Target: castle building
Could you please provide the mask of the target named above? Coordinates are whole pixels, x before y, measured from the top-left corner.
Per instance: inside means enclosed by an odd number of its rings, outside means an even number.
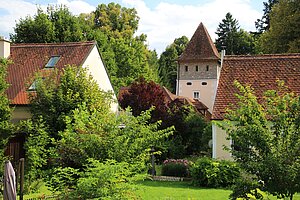
[[[218,52],[207,31],[201,22],[184,51],[178,60],[177,86],[176,91],[178,96],[185,96],[197,99],[207,106],[212,114],[212,130],[213,158],[224,159],[231,159],[230,153],[224,150],[224,146],[231,147],[232,142],[227,136],[226,132],[216,125],[215,121],[221,122],[225,119],[226,110],[231,105],[237,105],[238,100],[235,94],[239,92],[234,85],[235,80],[239,82],[243,85],[250,85],[253,89],[260,102],[264,92],[268,90],[275,90],[277,87],[277,80],[284,81],[285,85],[295,94],[300,95],[300,53],[284,54],[248,55],[230,55],[228,56]]]

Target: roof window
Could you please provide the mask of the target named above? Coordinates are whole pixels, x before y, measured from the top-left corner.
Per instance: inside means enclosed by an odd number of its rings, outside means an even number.
[[[49,60],[45,67],[46,68],[54,68],[57,62],[59,61],[60,57],[61,56],[52,56]]]
[[[28,91],[36,91],[38,80],[37,78],[35,81],[34,79],[34,81],[28,89]],[[45,79],[45,77],[42,77],[42,81],[46,80]]]

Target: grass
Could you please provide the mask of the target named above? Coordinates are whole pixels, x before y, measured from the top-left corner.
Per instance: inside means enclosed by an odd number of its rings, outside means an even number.
[[[137,185],[139,189],[136,193],[138,195],[144,200],[199,200],[197,199],[206,200],[221,200],[228,199],[231,192],[230,190],[221,189],[217,189],[201,188],[191,186],[189,182],[164,182],[154,181],[146,180],[148,181],[139,182]]]
[[[167,182],[153,181],[148,180],[137,183],[138,191],[137,189],[136,194],[143,200],[224,200],[229,199],[229,195],[231,194],[231,190],[221,189],[203,188],[195,187],[191,186],[189,182]],[[293,200],[300,200],[300,195],[299,193],[294,196]],[[269,195],[269,200],[276,200],[277,198],[273,196]]]

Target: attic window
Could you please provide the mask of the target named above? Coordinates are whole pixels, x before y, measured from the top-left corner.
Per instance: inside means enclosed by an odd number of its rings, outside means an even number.
[[[52,56],[49,60],[45,67],[46,68],[54,68],[57,62],[59,61],[60,57],[61,56]]]
[[[199,69],[199,68],[197,64],[195,69],[196,69],[197,72]]]
[[[206,66],[206,71],[209,71],[209,65]]]
[[[36,91],[37,84],[38,80],[35,80],[28,89],[28,91]],[[43,80],[46,78],[44,77],[41,79]]]
[[[192,82],[187,82],[187,85],[192,85]]]
[[[188,70],[188,66],[186,64],[185,69],[186,73]]]

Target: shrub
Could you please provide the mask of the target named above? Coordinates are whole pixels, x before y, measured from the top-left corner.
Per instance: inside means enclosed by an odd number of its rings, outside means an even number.
[[[236,163],[229,161],[221,161],[213,160],[209,158],[205,157],[198,159],[195,163],[190,169],[193,182],[194,185],[208,187],[225,187],[232,186],[240,175],[240,170]]]
[[[189,169],[188,171],[189,165],[189,161],[181,159],[168,159],[164,161],[162,167],[162,175],[167,176],[185,177],[187,177],[189,174]]]

